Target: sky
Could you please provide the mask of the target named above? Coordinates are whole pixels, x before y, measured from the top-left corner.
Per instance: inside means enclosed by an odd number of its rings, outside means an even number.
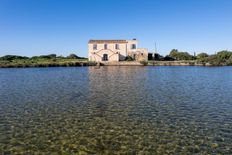
[[[156,42],[158,54],[165,55],[169,53],[171,49],[176,49],[189,52],[190,54],[204,52],[211,54],[221,50],[232,50],[232,0],[72,0],[0,0],[0,56],[11,54],[27,56],[41,55],[54,53],[65,56],[74,53],[80,56],[87,56],[87,44],[89,39],[131,39],[136,38],[139,42],[139,47],[144,48],[148,48],[149,52],[154,52]]]

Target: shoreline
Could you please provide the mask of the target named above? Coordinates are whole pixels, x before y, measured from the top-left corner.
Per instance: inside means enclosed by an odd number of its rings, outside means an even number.
[[[201,63],[194,61],[153,61],[143,62],[129,61],[111,62],[102,62],[98,63],[96,62],[82,61],[79,61],[75,62],[68,62],[58,63],[60,62],[52,63],[45,63],[23,64],[16,64],[12,63],[4,64],[0,64],[0,68],[37,68],[56,67],[82,67],[87,66],[85,67],[94,66],[136,66],[198,66],[209,67],[213,67],[230,66],[228,65],[214,65],[207,63]]]

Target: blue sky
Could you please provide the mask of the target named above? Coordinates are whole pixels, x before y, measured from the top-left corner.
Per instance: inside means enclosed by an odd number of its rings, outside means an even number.
[[[211,54],[224,49],[232,50],[232,0],[72,0],[0,0],[0,56],[8,54],[13,54],[29,56],[54,53],[65,56],[71,53],[75,53],[80,56],[87,56],[87,43],[89,39],[128,39],[137,38],[139,41],[139,46],[147,48],[152,52],[155,46],[156,41],[158,52],[163,55],[168,54],[170,50],[174,48],[192,53],[206,52]]]

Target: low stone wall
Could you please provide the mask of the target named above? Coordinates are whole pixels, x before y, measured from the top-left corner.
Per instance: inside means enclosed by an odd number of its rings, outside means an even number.
[[[204,64],[202,63],[198,63],[195,61],[150,61],[145,65],[152,66],[213,66],[209,64],[208,63]],[[119,62],[101,62],[100,64],[104,66],[144,66],[144,64],[137,61],[121,61]]]
[[[119,62],[101,62],[102,65],[107,66],[142,66],[144,65],[139,62],[133,61],[121,61]]]
[[[198,63],[195,61],[149,61],[148,64],[150,66],[212,66],[208,63],[204,63],[206,64],[202,63]]]

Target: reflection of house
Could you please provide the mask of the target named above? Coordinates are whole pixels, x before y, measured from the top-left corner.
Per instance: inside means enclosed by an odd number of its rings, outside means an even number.
[[[131,40],[90,40],[88,44],[88,56],[90,61],[121,61],[125,60],[126,57],[129,56],[136,60],[137,61],[143,61],[143,60],[147,61],[148,53],[147,49],[143,48],[137,48],[138,43],[139,42],[135,39]]]

